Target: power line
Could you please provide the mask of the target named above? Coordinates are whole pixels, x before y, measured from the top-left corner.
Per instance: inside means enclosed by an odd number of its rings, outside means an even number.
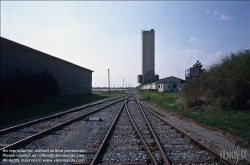
[[[1,20],[8,24],[17,28],[20,30],[21,30],[39,39],[50,44],[51,45],[52,45],[60,49],[62,49],[53,44],[47,41],[45,41],[45,40],[38,37],[20,28],[2,19]],[[64,50],[65,52],[70,53],[68,52]]]
[[[33,39],[22,34],[7,27],[2,25],[4,27],[19,34],[20,35],[21,35],[38,43],[51,48],[55,50],[56,48],[57,50],[55,51],[59,51],[63,53],[68,56],[68,55],[72,55],[84,61],[85,61],[87,60],[85,59],[84,59],[81,57],[72,53],[66,51],[51,43],[32,34],[18,27],[17,26],[10,23],[2,19],[0,20],[3,21],[8,24],[15,27],[16,28],[35,37],[42,41],[47,43],[47,45],[44,44]],[[105,66],[100,66],[100,65],[97,67],[107,67]],[[88,60],[86,61],[88,61],[92,64],[94,64]],[[52,44],[55,47],[51,47]]]
[[[17,33],[22,36],[34,41],[42,45],[50,48],[51,49],[55,49],[53,50],[58,49],[55,51],[59,51],[68,56],[70,54],[66,53],[58,48],[55,48],[47,44],[46,46],[45,44],[31,38],[25,35],[23,35],[23,34],[16,31],[12,29],[2,25],[2,27],[3,27],[16,33]],[[79,56],[75,56],[75,57],[80,58]]]
[[[50,46],[46,45],[44,45],[44,44],[33,39],[22,34],[17,32],[18,31],[15,31],[7,27],[2,25],[2,27],[3,27],[14,32],[18,33],[18,34],[23,36],[36,42],[45,46],[51,47]],[[52,46],[51,48],[53,48]]]

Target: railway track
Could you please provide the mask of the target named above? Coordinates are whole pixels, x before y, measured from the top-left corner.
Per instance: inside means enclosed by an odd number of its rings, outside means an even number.
[[[92,165],[97,164],[148,164],[185,165],[232,165],[233,163],[226,160],[222,160],[219,155],[214,152],[207,147],[197,141],[155,114],[150,111],[142,104],[139,101],[135,95],[125,101],[109,129],[105,135],[99,135],[100,139],[101,139],[98,144],[93,144],[96,146],[96,150],[90,151],[86,151],[85,154],[91,153],[95,154],[91,160],[84,162],[76,162],[72,164],[88,164]]]
[[[95,150],[86,150],[84,154],[88,155],[89,154],[95,154],[91,160],[84,162],[76,162],[72,164],[88,164],[92,165],[99,164],[151,164],[151,162],[157,163],[156,162],[146,143],[134,122],[129,111],[127,107],[127,98],[120,108],[120,109],[113,121],[112,124],[104,135],[100,134],[96,136],[100,139],[99,143],[89,144],[89,146],[96,146]]]
[[[32,140],[37,139],[46,134],[78,120],[86,120],[87,117],[93,117],[97,114],[106,114],[105,121],[102,123],[88,123],[89,125],[98,126],[98,129],[91,134],[85,139],[83,139],[84,143],[81,149],[81,161],[74,162],[73,164],[88,164],[92,165],[99,164],[147,164],[184,165],[232,165],[233,163],[226,160],[222,160],[219,155],[206,146],[202,144],[169,123],[156,114],[147,109],[136,97],[135,93],[128,93],[127,98],[122,97],[106,102],[99,103],[97,108],[96,105],[88,107],[84,107],[84,110],[77,110],[61,115],[30,124],[14,127],[12,133],[9,129],[1,135],[0,143],[3,137],[8,137],[10,142],[11,136],[15,137],[12,144],[9,144],[0,150],[20,147]],[[20,132],[24,136],[21,140],[16,138]],[[44,130],[40,128],[39,125],[44,126]],[[116,107],[111,108],[115,103]],[[27,134],[25,137],[23,133]],[[87,129],[87,125],[86,128],[81,129]]]
[[[103,101],[101,101],[85,106],[78,107],[67,111],[55,114],[50,116],[35,120],[25,123],[11,127],[0,130],[0,143],[1,147],[0,151],[2,155],[3,151],[3,150],[7,150],[16,148],[21,146],[33,140],[41,137],[55,130],[57,130],[71,123],[79,120],[89,115],[97,112],[103,109],[123,100],[124,100],[125,96],[120,96],[122,97],[119,97]]]
[[[220,155],[219,155],[208,147],[198,141],[185,133],[153,112],[147,108],[136,98],[134,104],[138,105],[141,111],[140,111],[143,115],[146,122],[152,128],[151,131],[157,144],[159,142],[162,147],[163,151],[160,155],[165,164],[180,165],[217,165],[221,164],[226,165],[232,165],[235,164],[227,160],[221,159]],[[169,161],[165,161],[166,157]],[[161,149],[158,150],[162,151]]]

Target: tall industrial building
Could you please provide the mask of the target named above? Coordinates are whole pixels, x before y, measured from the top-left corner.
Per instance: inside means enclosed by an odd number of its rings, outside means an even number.
[[[142,31],[141,33],[142,39],[141,37],[142,43],[142,62],[141,60],[142,74],[140,75],[138,75],[137,80],[138,80],[137,82],[141,84],[144,84],[157,81],[158,79],[159,81],[159,75],[155,75],[155,33],[154,29],[149,30],[151,31]]]

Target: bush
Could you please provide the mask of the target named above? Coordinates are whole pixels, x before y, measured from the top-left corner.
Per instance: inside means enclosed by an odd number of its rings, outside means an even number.
[[[58,96],[60,91],[60,90],[57,84],[57,80],[53,77],[52,73],[45,69],[41,72],[35,73],[31,73],[30,69],[25,73],[21,72],[19,68],[14,71],[13,77],[5,79],[1,78],[1,103],[4,105],[18,105],[37,102],[41,100],[50,95],[54,96]]]
[[[245,49],[237,52],[238,53],[232,53],[222,58],[219,63],[214,64],[209,67],[201,73],[200,77],[196,78],[196,91],[197,99],[203,100],[204,104],[208,105],[212,105],[219,108],[227,108],[242,109],[246,108],[246,103],[250,98],[250,53],[249,49]],[[190,96],[194,99],[194,78],[188,80],[186,85],[182,91],[182,95],[186,100],[190,102]]]

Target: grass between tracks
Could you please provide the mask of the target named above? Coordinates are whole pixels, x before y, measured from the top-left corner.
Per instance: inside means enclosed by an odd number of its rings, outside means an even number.
[[[1,107],[1,121],[0,119],[1,125],[6,124],[10,122],[17,121],[23,119],[40,115],[44,115],[53,112],[57,112],[69,109],[74,107],[79,106],[96,101],[105,99],[109,99],[115,97],[117,97],[123,95],[123,93],[119,91],[112,91],[109,96],[109,93],[105,91],[106,92],[94,92],[91,94],[79,96],[63,97],[50,97],[45,100],[44,100],[39,103],[34,104],[30,105],[25,105],[17,107],[14,106],[10,107]]]
[[[193,119],[198,122],[217,128],[224,131],[242,138],[247,141],[248,141],[248,146],[249,148],[250,140],[250,111],[245,111],[225,109],[221,109],[221,110],[203,107],[195,107],[191,109],[187,110],[182,110],[181,106],[182,105],[176,101],[179,97],[179,93],[167,92],[160,92],[150,91],[150,99],[148,99],[148,95],[149,95],[148,91],[139,91],[139,93],[144,100],[162,107],[172,111],[185,117]],[[243,143],[240,141],[238,141],[239,145]]]

